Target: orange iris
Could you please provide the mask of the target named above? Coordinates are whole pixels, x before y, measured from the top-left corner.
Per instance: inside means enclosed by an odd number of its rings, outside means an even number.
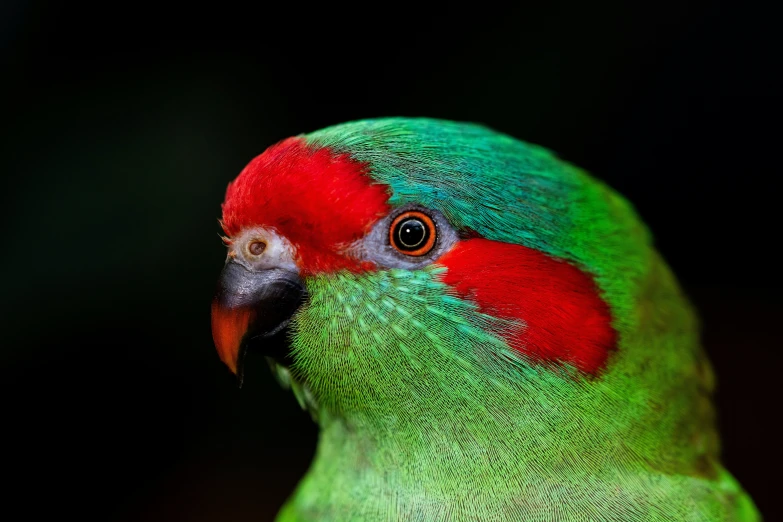
[[[389,240],[391,245],[401,253],[411,256],[422,256],[428,253],[433,247],[437,237],[435,224],[429,216],[419,211],[409,211],[401,214],[394,219],[389,228]]]

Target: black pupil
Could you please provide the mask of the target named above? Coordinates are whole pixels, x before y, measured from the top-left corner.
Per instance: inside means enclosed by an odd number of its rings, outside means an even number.
[[[415,218],[410,218],[400,222],[395,228],[394,235],[396,245],[400,250],[407,251],[413,251],[425,244],[429,237],[430,232],[423,222]]]

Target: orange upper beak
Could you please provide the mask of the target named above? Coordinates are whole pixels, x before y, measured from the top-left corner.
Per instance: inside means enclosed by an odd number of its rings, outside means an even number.
[[[242,362],[248,343],[251,339],[258,342],[263,349],[265,340],[274,336],[285,328],[305,296],[305,290],[297,274],[288,270],[277,268],[258,270],[251,270],[230,258],[221,273],[216,293],[212,303],[212,327],[213,339],[221,360],[242,380]],[[270,349],[277,344],[269,343]],[[280,355],[269,352],[269,356]]]
[[[219,300],[215,298],[212,303],[211,321],[213,338],[219,356],[222,362],[227,365],[234,374],[238,374],[239,357],[243,339],[252,324],[256,314],[252,308],[231,308],[223,307],[219,304]]]

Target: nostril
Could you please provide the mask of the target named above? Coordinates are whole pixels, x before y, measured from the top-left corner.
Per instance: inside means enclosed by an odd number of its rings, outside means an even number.
[[[266,248],[266,243],[262,241],[254,241],[249,244],[248,249],[252,255],[257,256],[262,254]]]

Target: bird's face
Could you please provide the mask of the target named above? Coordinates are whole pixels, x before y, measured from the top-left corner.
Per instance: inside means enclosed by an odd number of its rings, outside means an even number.
[[[704,455],[715,454],[709,365],[699,349],[695,317],[672,275],[653,248],[646,229],[625,200],[583,172],[541,149],[475,125],[421,119],[389,119],[352,122],[281,142],[254,159],[228,188],[222,211],[228,254],[212,309],[214,339],[223,361],[240,376],[243,351],[257,348],[271,360],[273,372],[318,419],[331,462],[350,438],[354,455],[373,454],[380,469],[425,463],[436,477],[449,477],[456,490],[491,470],[494,476],[549,476],[557,482],[568,472],[591,478],[632,461],[674,474],[703,474]]]
[[[390,406],[406,409],[413,416],[465,408],[465,397],[476,398],[494,387],[506,388],[520,371],[565,371],[587,376],[600,373],[616,341],[607,305],[599,296],[591,276],[572,265],[529,246],[489,238],[482,232],[504,224],[519,209],[498,207],[498,191],[506,188],[476,178],[441,175],[436,184],[416,176],[415,159],[385,149],[377,152],[403,176],[402,187],[378,181],[376,162],[299,137],[288,139],[268,149],[249,164],[227,190],[222,219],[228,253],[212,308],[213,337],[222,361],[241,378],[243,353],[251,346],[267,355],[281,381],[295,385],[312,409],[323,407],[336,414],[369,413],[375,419],[385,416]],[[550,235],[555,222],[540,208],[541,229]],[[472,194],[473,208],[466,201],[449,200],[449,192]],[[471,220],[459,212],[474,212]],[[433,147],[449,145],[433,141]]]

